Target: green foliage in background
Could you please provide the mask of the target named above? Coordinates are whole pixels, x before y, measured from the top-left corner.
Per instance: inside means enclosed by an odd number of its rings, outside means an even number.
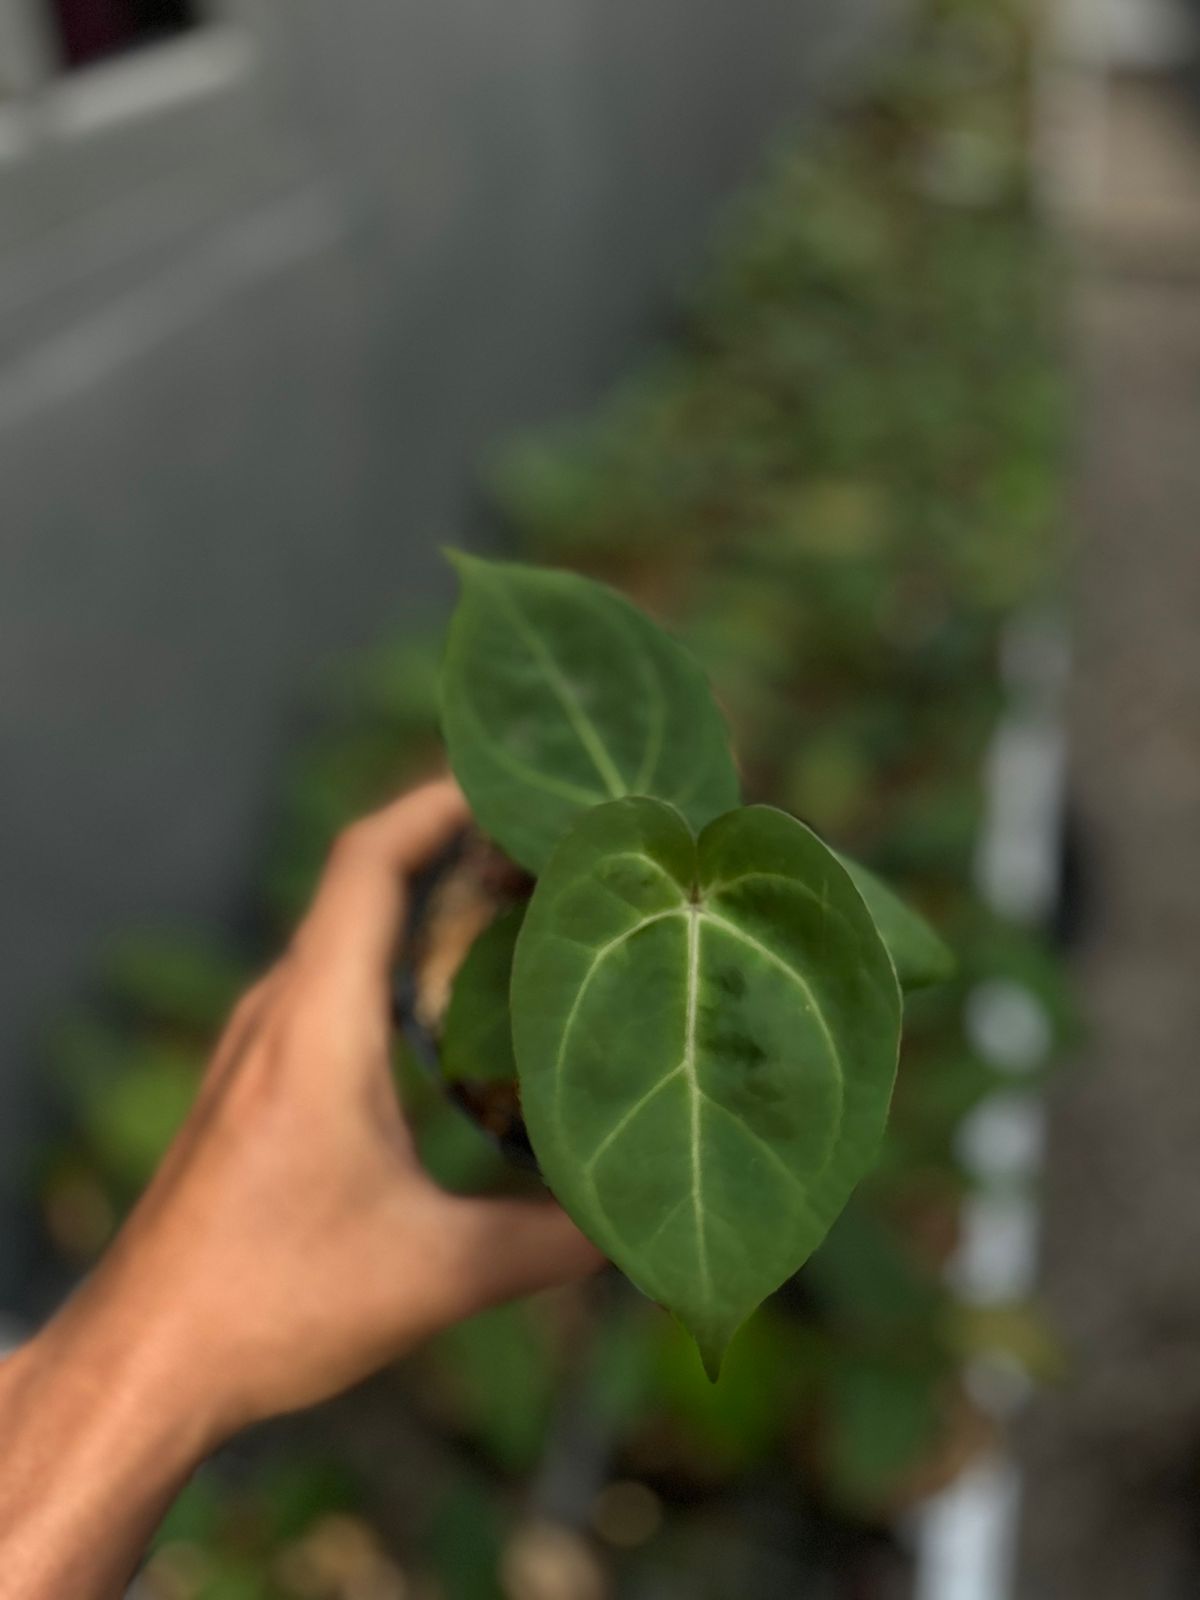
[[[771,797],[899,886],[945,934],[961,965],[952,983],[908,997],[904,1056],[882,1160],[811,1263],[748,1324],[714,1389],[682,1334],[637,1295],[603,1285],[463,1328],[408,1364],[397,1382],[405,1436],[425,1439],[436,1467],[371,1474],[351,1506],[330,1497],[334,1548],[388,1560],[361,1517],[408,1530],[399,1553],[406,1574],[457,1600],[534,1595],[528,1576],[540,1558],[577,1573],[609,1568],[619,1593],[724,1594],[755,1588],[751,1556],[737,1529],[755,1509],[787,1508],[773,1555],[804,1593],[815,1518],[853,1528],[883,1523],[968,1456],[983,1431],[959,1376],[979,1346],[1005,1342],[1026,1365],[1053,1366],[1023,1306],[979,1316],[956,1304],[945,1273],[967,1184],[955,1142],[964,1117],[996,1086],[1033,1093],[1071,1022],[1058,967],[1037,938],[999,923],[971,891],[984,754],[1002,704],[995,661],[1001,628],[1014,613],[1055,593],[1064,410],[1050,273],[1027,166],[1029,43],[1018,11],[999,0],[929,0],[905,50],[847,114],[779,145],[761,181],[732,208],[669,343],[588,417],[505,447],[488,472],[509,552],[613,580],[683,637],[707,669],[738,741],[747,799]],[[230,992],[262,960],[302,901],[335,828],[420,773],[435,756],[437,642],[424,649],[409,632],[341,671],[327,693],[322,729],[296,756],[264,880],[259,945],[231,955],[192,940],[142,941],[117,965],[106,1001],[61,1028],[55,1057],[74,1132],[47,1159],[41,1185],[49,1229],[67,1256],[84,1261],[101,1245],[176,1124]],[[244,1595],[361,1593],[335,1564],[322,1589],[238,1524],[248,1484],[208,1475],[216,1509],[183,1541],[192,1551],[154,1594],[235,1600]],[[1049,1022],[1043,1062],[1017,1083],[981,1057],[964,1024],[964,998],[978,983],[1014,977],[1034,990]],[[443,1181],[470,1188],[508,1177],[497,1154],[416,1069],[399,1068],[428,1161]],[[415,1502],[401,1518],[389,1493]]]

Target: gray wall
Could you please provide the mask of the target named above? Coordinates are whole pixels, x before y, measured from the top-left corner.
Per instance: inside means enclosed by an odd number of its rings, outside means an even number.
[[[39,1113],[34,1043],[40,1026],[75,993],[100,942],[126,924],[223,917],[245,881],[292,709],[321,660],[398,620],[444,608],[449,588],[434,547],[463,526],[478,451],[512,425],[582,406],[652,333],[669,286],[693,261],[716,201],[749,171],[769,132],[839,77],[883,0],[509,0],[446,0],[419,7],[401,0],[276,0],[244,11],[232,0],[227,24],[213,35],[211,83],[141,115],[88,120],[60,86],[26,102],[29,149],[0,161],[0,816],[0,1293],[15,1294],[23,1260],[16,1204]]]

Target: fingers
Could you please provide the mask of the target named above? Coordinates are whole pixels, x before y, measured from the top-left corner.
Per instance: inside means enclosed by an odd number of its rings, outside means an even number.
[[[295,947],[317,967],[333,974],[350,974],[374,981],[387,978],[402,936],[409,876],[451,841],[469,820],[469,810],[460,789],[450,778],[415,789],[383,809],[354,823],[335,843],[312,906],[296,937]]]

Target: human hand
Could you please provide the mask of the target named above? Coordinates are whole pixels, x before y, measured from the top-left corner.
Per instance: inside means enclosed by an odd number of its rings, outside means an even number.
[[[21,1416],[59,1417],[81,1461],[116,1463],[113,1440],[145,1435],[144,1456],[170,1481],[244,1425],[330,1397],[439,1329],[497,1302],[586,1275],[600,1265],[600,1256],[553,1201],[466,1199],[442,1191],[422,1169],[394,1089],[391,1065],[390,981],[406,916],[409,876],[467,821],[467,809],[457,786],[446,780],[417,790],[348,829],[334,849],[313,904],[284,958],[240,1001],[211,1060],[194,1107],[147,1191],[93,1276],[35,1340],[0,1369],[0,1416],[21,1433]],[[0,1513],[13,1486],[12,1456],[0,1477]]]
[[[193,1112],[112,1251],[69,1314],[93,1316],[108,1304],[131,1343],[151,1338],[200,1391],[196,1397],[218,1435],[269,1415],[316,1402],[344,1388],[435,1331],[490,1304],[590,1272],[600,1259],[555,1203],[465,1199],[442,1192],[422,1169],[396,1096],[391,1067],[390,981],[406,916],[408,877],[468,821],[465,801],[448,780],[419,789],[348,829],[335,846],[312,907],[283,960],[241,1000],[216,1050]]]

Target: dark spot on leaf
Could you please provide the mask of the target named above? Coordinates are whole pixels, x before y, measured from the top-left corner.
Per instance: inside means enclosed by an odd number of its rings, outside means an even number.
[[[766,1061],[766,1052],[756,1040],[741,1031],[714,1032],[709,1043],[715,1053],[745,1073],[751,1073]]]
[[[741,999],[746,993],[746,980],[741,970],[734,966],[716,968],[712,976],[715,986],[725,995],[734,999]]]

